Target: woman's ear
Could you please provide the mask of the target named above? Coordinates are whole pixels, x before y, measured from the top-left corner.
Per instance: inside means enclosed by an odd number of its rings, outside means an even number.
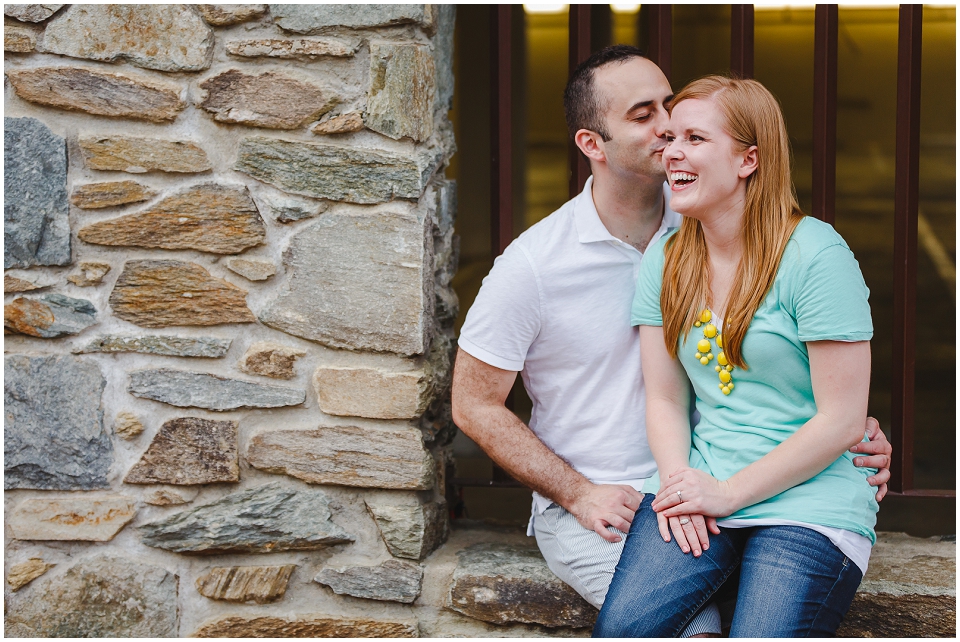
[[[574,139],[577,146],[585,156],[589,159],[600,162],[605,162],[605,153],[603,147],[603,141],[598,133],[585,129],[581,129],[577,131]]]
[[[758,154],[758,147],[755,145],[748,148],[743,154],[743,160],[738,172],[738,176],[741,178],[747,178],[757,170],[759,161]]]

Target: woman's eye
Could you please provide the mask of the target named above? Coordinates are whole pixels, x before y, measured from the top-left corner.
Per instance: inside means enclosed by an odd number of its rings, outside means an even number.
[[[675,140],[675,136],[670,135],[666,135],[665,138],[666,142],[669,143],[673,142]]]
[[[701,137],[697,135],[690,135],[688,139],[692,142],[697,142],[705,140]]]

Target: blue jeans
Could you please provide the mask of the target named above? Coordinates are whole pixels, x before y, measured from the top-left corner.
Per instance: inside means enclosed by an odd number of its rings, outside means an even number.
[[[826,637],[834,635],[851,603],[862,578],[859,568],[823,535],[807,528],[790,526],[765,526],[723,529],[720,535],[710,535],[709,548],[698,558],[683,553],[674,540],[665,543],[659,533],[656,516],[651,507],[653,495],[647,494],[635,516],[618,566],[593,632],[594,637],[675,637],[728,579],[741,567],[736,609],[730,633],[730,637]]]

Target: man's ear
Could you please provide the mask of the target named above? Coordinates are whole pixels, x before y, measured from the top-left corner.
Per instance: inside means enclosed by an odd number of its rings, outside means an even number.
[[[741,178],[746,178],[752,174],[757,170],[759,162],[758,148],[755,145],[748,148],[743,155],[743,160],[738,172],[738,176]]]
[[[600,162],[605,162],[605,155],[602,138],[598,133],[585,129],[581,129],[576,132],[574,140],[577,146],[585,156],[589,159]]]

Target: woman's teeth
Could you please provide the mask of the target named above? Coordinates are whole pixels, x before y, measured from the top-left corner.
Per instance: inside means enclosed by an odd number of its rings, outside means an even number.
[[[673,172],[670,176],[672,183],[681,185],[685,185],[693,182],[698,179],[696,175],[680,172]]]

